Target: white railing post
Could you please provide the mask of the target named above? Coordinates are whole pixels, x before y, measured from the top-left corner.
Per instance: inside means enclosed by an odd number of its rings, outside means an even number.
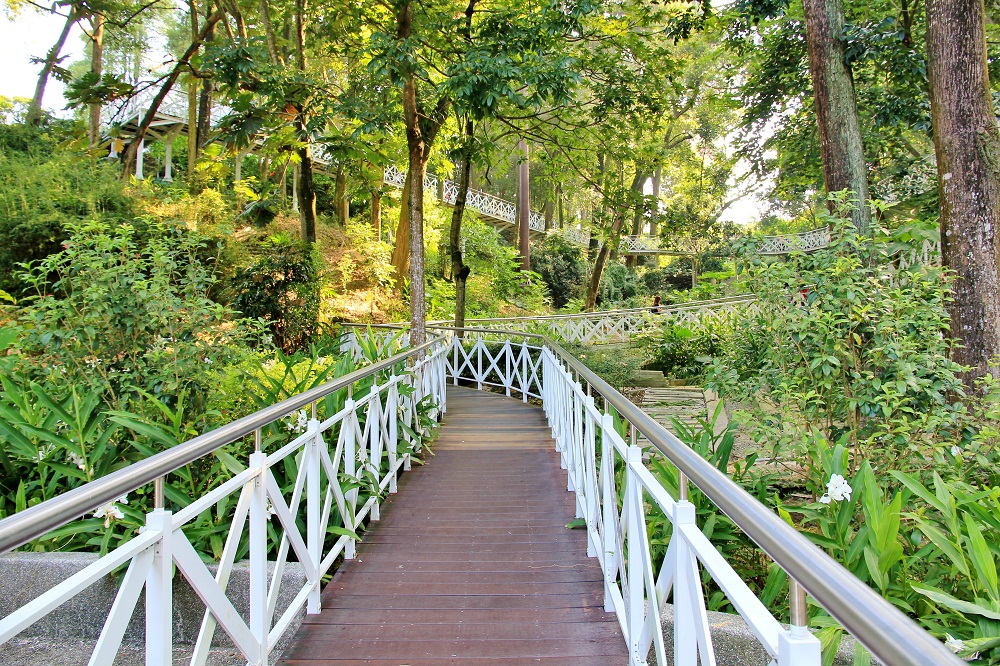
[[[588,557],[597,557],[598,553],[595,543],[595,538],[598,534],[597,523],[598,497],[600,493],[596,467],[596,438],[595,421],[592,415],[592,410],[596,409],[593,397],[588,394],[584,408],[586,428],[585,454],[587,463],[586,468],[587,479],[585,484],[587,509],[586,514],[588,534]]]
[[[778,666],[819,666],[822,662],[821,645],[818,639],[810,633],[807,627],[808,622],[805,590],[793,579],[789,578],[790,624],[790,631],[782,631],[778,638]]]
[[[173,660],[172,627],[173,623],[172,600],[172,578],[173,570],[172,537],[172,512],[166,510],[161,506],[146,515],[146,529],[160,532],[160,537],[154,548],[153,562],[147,575],[146,586],[145,646],[146,650],[145,661],[146,666],[171,666]]]
[[[605,612],[615,612],[614,598],[611,589],[616,586],[619,556],[616,530],[617,516],[617,499],[614,487],[614,447],[609,434],[613,429],[613,419],[610,414],[603,414],[601,422],[602,441],[601,446],[602,455],[601,466],[601,483],[603,518],[603,556],[605,587]]]
[[[257,470],[250,502],[249,523],[249,541],[250,607],[249,628],[254,641],[259,645],[261,657],[260,666],[267,666],[268,615],[268,590],[267,531],[268,517],[266,476],[268,472],[266,454],[259,450],[249,456],[249,468]]]
[[[676,553],[676,568],[674,575],[674,666],[696,666],[698,643],[695,639],[698,619],[694,616],[700,604],[700,580],[697,574],[697,565],[696,556],[684,536],[682,526],[696,524],[695,506],[682,496],[675,504],[674,510],[672,543]]]
[[[352,398],[347,398],[344,408],[346,412],[341,428],[341,434],[344,444],[344,472],[349,481],[356,479],[357,467],[356,433],[354,426],[356,421],[355,402]],[[356,487],[346,492],[347,508],[353,524],[353,518],[357,513],[357,500],[359,491]],[[344,559],[352,559],[356,558],[356,546],[353,539],[348,539],[344,548]],[[349,518],[345,516],[345,520]]]
[[[369,430],[368,461],[370,468],[376,477],[375,482],[376,494],[378,494],[381,480],[379,474],[381,467],[381,406],[380,389],[377,384],[373,384],[368,405],[367,425]],[[370,516],[373,521],[380,520],[380,503],[377,498],[372,505]]]
[[[322,560],[323,536],[320,532],[321,515],[320,474],[321,470],[320,441],[320,422],[314,417],[309,421],[308,429],[312,434],[306,449],[303,462],[306,466],[307,480],[306,496],[307,508],[307,543],[310,557],[318,572]],[[307,601],[307,614],[317,614],[321,611],[320,592],[320,586],[321,580],[309,581],[313,585]]]
[[[528,370],[528,366],[529,354],[526,340],[522,340],[521,353],[521,366],[520,389],[522,393],[522,402],[526,403],[528,399],[528,392],[530,385]]]
[[[512,388],[513,383],[512,378],[512,355],[513,351],[509,339],[504,344],[502,351],[505,363],[505,373],[502,379],[505,390],[505,395],[509,397],[512,393]]]
[[[397,460],[398,420],[398,400],[397,375],[391,374],[389,381],[389,387],[387,391],[386,408],[389,412],[387,420],[388,436],[388,452],[389,468],[391,476],[389,484],[389,493],[397,493],[397,484],[398,472],[396,468]]]
[[[645,594],[643,558],[646,554],[639,551],[644,539],[639,531],[644,529],[642,487],[632,466],[642,466],[642,456],[640,447],[633,445],[628,447],[626,462],[626,482],[624,503],[626,508],[628,557],[626,574],[628,583],[626,606],[628,634],[629,666],[646,666],[645,654],[640,654],[641,637],[642,629],[645,623]],[[678,659],[675,652],[675,665],[687,664]]]

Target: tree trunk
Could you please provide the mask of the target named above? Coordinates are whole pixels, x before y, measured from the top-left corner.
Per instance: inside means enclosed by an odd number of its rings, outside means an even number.
[[[619,206],[614,216],[609,240],[602,244],[596,258],[594,268],[589,281],[586,295],[585,306],[585,311],[594,311],[600,284],[606,264],[612,252],[618,245],[621,232],[629,206],[625,203]],[[633,179],[630,189],[631,193],[641,192],[642,185],[645,181],[644,175],[637,171]]]
[[[377,187],[371,190],[370,210],[371,214],[371,225],[377,239],[381,240],[382,212],[381,204],[382,194],[380,187]]]
[[[519,165],[518,196],[518,247],[521,258],[521,271],[530,271],[530,201],[529,150],[526,141],[522,139],[518,147],[522,153],[522,161]]]
[[[349,218],[349,202],[347,198],[347,179],[345,170],[343,164],[338,164],[337,170],[335,176],[335,191],[334,195],[335,205],[335,213],[342,226],[346,225]]]
[[[309,133],[306,115],[304,109],[298,108],[296,121],[299,138],[304,145],[296,151],[299,157],[297,188],[298,207],[303,242],[314,243],[316,239],[316,202],[314,186]],[[300,72],[306,72],[305,38],[304,33],[306,6],[306,0],[295,0],[295,44],[298,68]]]
[[[212,126],[211,113],[212,109],[213,81],[209,78],[205,78],[202,83],[202,90],[200,94],[199,105],[199,113],[197,131],[197,143],[199,151],[209,142]],[[212,41],[214,38],[214,22],[204,38],[205,41]],[[210,15],[213,5],[212,0],[206,1],[206,16]]]
[[[652,178],[652,192],[654,209],[650,224],[650,236],[654,237],[658,235],[658,226],[657,222],[660,211],[660,195],[662,179],[662,165],[658,163],[655,168]]]
[[[850,218],[861,234],[867,234],[870,223],[868,201],[869,195],[865,160],[852,75],[845,59],[844,20],[842,0],[803,0],[808,48],[826,189],[829,193],[848,190],[855,201]]]
[[[197,130],[198,126],[198,110],[199,104],[198,95],[199,79],[192,78],[188,87],[187,149],[188,154],[187,175],[189,187],[194,173],[199,150]],[[197,0],[188,0],[189,16],[191,24],[191,39],[195,40],[199,32],[199,17]]]
[[[195,54],[210,33],[216,23],[223,18],[224,14],[220,11],[213,14],[208,18],[201,32],[177,62],[151,103],[140,123],[136,133],[123,156],[123,177],[128,179],[134,170],[138,149],[161,104],[183,70],[187,68],[190,60]]]
[[[987,65],[983,0],[926,0],[927,38],[931,107],[938,178],[943,265],[956,273],[951,308],[951,336],[959,343],[953,349],[953,359],[971,369],[962,377],[968,391],[976,391],[975,380],[988,373],[998,377],[998,370],[988,364],[1000,357],[1000,276],[998,272],[998,230],[1000,226],[1000,132],[994,115]]]
[[[299,158],[297,189],[297,194],[302,240],[307,243],[314,243],[316,239],[316,204],[311,155],[310,147],[307,143],[296,151]],[[303,124],[299,124],[299,133],[305,133],[305,128]]]
[[[187,147],[188,155],[187,174],[189,185],[194,173],[199,150],[197,133],[198,119],[198,79],[195,79],[190,82],[188,89],[188,112],[187,135]]]
[[[96,12],[92,17],[91,24],[92,45],[91,72],[97,76],[99,81],[103,71],[104,15]],[[90,147],[96,147],[100,142],[101,136],[100,127],[102,106],[99,102],[89,105],[89,115],[88,138]]]
[[[564,228],[565,223],[564,214],[564,198],[562,184],[561,182],[556,185],[557,210],[558,212],[557,222],[560,229]]]
[[[452,274],[455,280],[456,294],[455,328],[463,328],[465,324],[466,298],[466,285],[470,270],[464,263],[463,254],[461,248],[461,227],[471,180],[474,124],[471,118],[467,118],[465,125],[465,136],[466,144],[463,149],[456,199],[452,217],[449,238],[449,246],[452,262]]]
[[[401,285],[405,278],[409,276],[410,256],[409,240],[410,236],[410,175],[408,171],[401,197],[400,210],[400,215],[394,240],[395,242],[391,260],[396,273],[397,283]]]
[[[410,288],[410,345],[415,346],[422,344],[426,339],[426,325],[424,271],[423,210],[424,178],[424,149],[422,133],[417,112],[414,75],[411,71],[405,78],[402,97],[408,149],[408,171],[410,175],[409,210],[409,239],[410,259],[409,266]],[[405,15],[404,19],[409,25],[411,8],[408,2],[400,13]]]
[[[270,16],[270,6],[268,0],[260,0],[259,5],[259,11],[265,32],[268,53],[271,60],[272,64],[277,65],[283,64],[277,46],[277,41],[273,25]]]
[[[63,28],[55,43],[48,52],[38,77],[34,94],[29,104],[26,116],[26,123],[32,126],[37,126],[41,123],[43,115],[42,110],[42,102],[48,79],[54,67],[60,59],[59,55],[65,43],[72,28],[81,16],[74,8],[69,13],[65,20]]]

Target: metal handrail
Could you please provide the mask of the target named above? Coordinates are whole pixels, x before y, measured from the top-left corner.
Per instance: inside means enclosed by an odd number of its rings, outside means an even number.
[[[794,580],[798,583],[853,636],[883,663],[893,666],[935,666],[964,664],[949,649],[751,495],[682,442],[557,343],[544,335],[514,331],[427,326],[436,330],[463,331],[467,334],[503,334],[538,339],[576,372],[580,381],[587,383],[684,475]]]
[[[412,357],[418,356],[434,345],[441,342],[441,338],[434,338],[420,345],[279,402],[131,465],[10,516],[0,521],[0,555],[43,536],[49,532],[203,457],[281,418],[285,415]]]

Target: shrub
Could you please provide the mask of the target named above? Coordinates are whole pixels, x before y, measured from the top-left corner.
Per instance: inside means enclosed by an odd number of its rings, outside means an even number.
[[[540,275],[551,295],[553,307],[562,309],[573,299],[582,299],[585,295],[585,285],[587,278],[587,267],[580,248],[570,244],[561,237],[553,235],[548,238],[540,249],[535,250],[531,256],[531,269]]]
[[[33,264],[22,277],[35,293],[20,319],[24,333],[21,344],[29,374],[49,377],[57,386],[86,387],[98,393],[109,408],[120,408],[143,391],[172,407],[186,394],[189,405],[201,413],[213,365],[224,362],[253,329],[250,322],[233,319],[232,312],[206,297],[215,279],[197,257],[206,244],[203,237],[186,229],[156,224],[146,228],[142,245],[132,225],[112,226],[96,221],[68,227],[72,234],[61,251]]]
[[[320,288],[320,259],[314,249],[284,236],[272,236],[261,249],[261,254],[254,263],[236,272],[232,280],[231,289],[233,293],[232,306],[247,317],[261,320],[267,325],[275,345],[288,353],[303,347],[316,332],[319,324]]]
[[[90,219],[103,221],[111,224],[132,221],[134,212],[133,202],[127,195],[116,168],[102,160],[74,155],[56,148],[50,134],[20,126],[0,125],[0,236],[5,240],[0,249],[0,288],[18,297],[28,293],[29,288],[20,277],[19,263],[36,261],[60,251],[62,244],[69,236],[69,226]]]

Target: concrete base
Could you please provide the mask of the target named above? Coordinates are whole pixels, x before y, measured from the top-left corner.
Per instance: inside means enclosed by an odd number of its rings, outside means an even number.
[[[743,618],[735,614],[708,612],[712,641],[716,656],[718,666],[768,666],[772,659],[758,641]],[[662,626],[665,650],[668,662],[672,663],[673,655],[673,604],[667,604],[662,614]],[[833,662],[834,666],[852,666],[855,641],[851,636],[845,635]],[[651,652],[647,659],[651,665],[655,663],[655,655]],[[881,663],[872,657],[872,665]]]
[[[0,647],[0,666],[87,666],[97,641],[61,641],[37,638],[16,638]],[[236,649],[213,648],[206,662],[207,666],[244,666],[246,662]],[[112,666],[145,666],[144,650],[140,647],[123,645]],[[194,647],[189,645],[185,647],[175,647],[173,654],[173,664],[189,664]]]
[[[15,639],[0,647],[0,666],[27,666],[35,664],[85,664],[106,620],[118,588],[120,573],[105,577],[29,627]],[[0,617],[6,616],[96,560],[98,555],[82,553],[17,553],[0,556]],[[174,577],[174,643],[179,652],[190,651],[197,637],[206,607],[177,570]],[[141,664],[144,641],[144,599],[141,595],[124,638],[121,657],[115,664]],[[227,589],[227,596],[246,622],[249,614],[249,569],[247,561],[234,565]],[[285,568],[274,620],[278,620],[307,579],[299,563],[288,563]],[[213,664],[245,663],[238,656],[230,639],[221,628],[217,628],[213,641]],[[272,654],[279,655],[301,623],[305,611],[300,611],[284,638]],[[214,574],[216,567],[210,564],[209,568]]]

